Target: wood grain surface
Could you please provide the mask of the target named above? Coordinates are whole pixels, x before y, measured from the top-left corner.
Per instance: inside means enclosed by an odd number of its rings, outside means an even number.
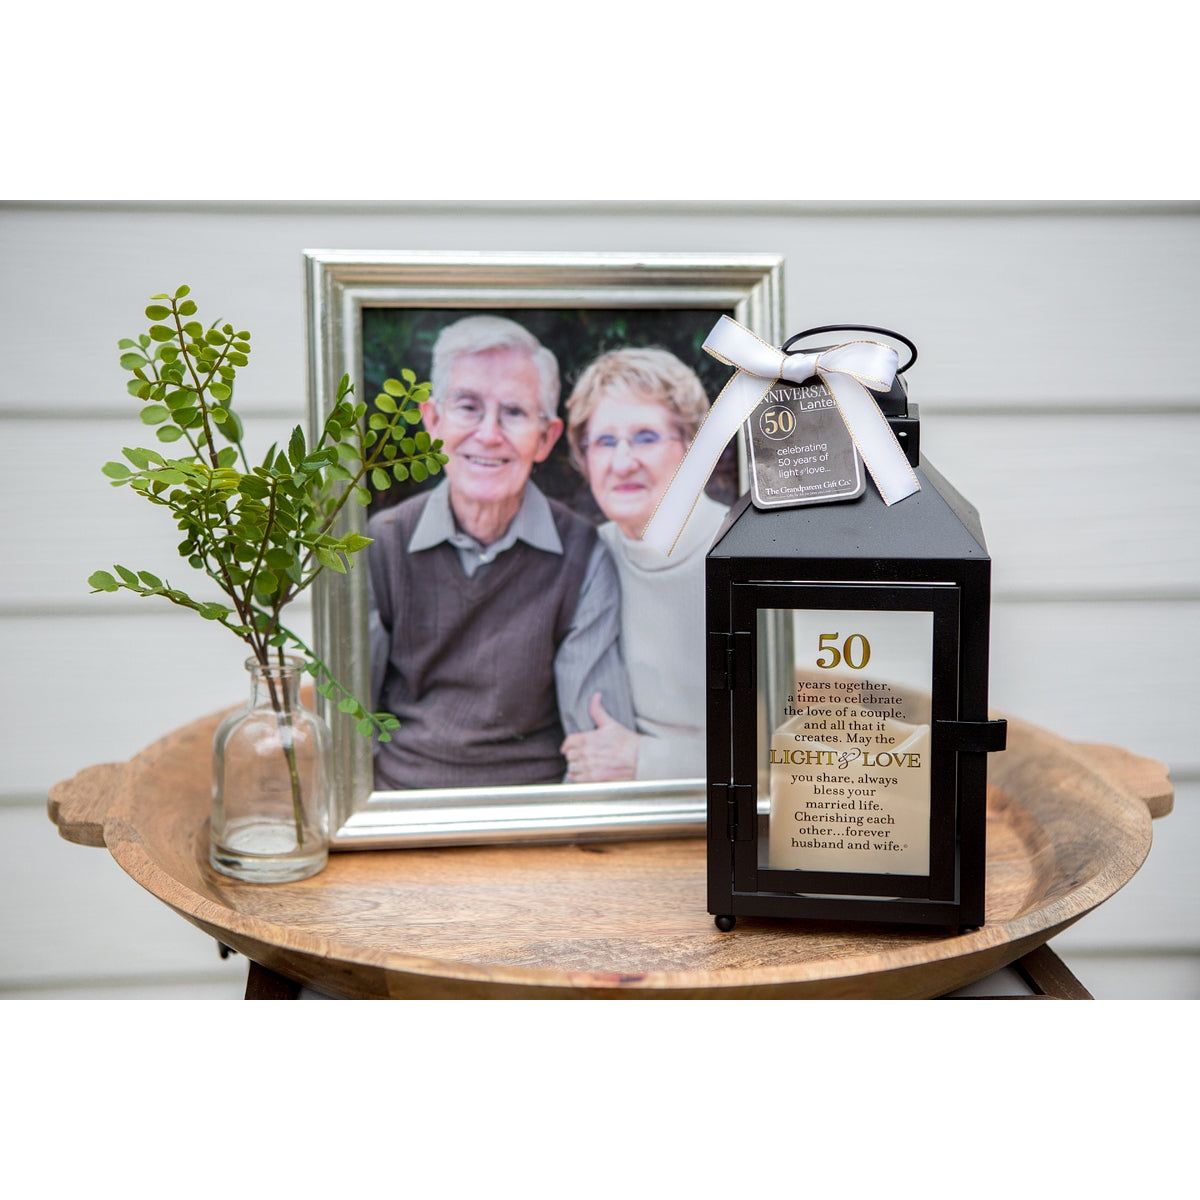
[[[1171,789],[1163,765],[1116,749],[1071,744],[1023,722],[1011,721],[1009,750],[990,759],[986,926],[952,938],[936,932],[742,918],[733,934],[717,933],[705,908],[703,839],[529,847],[472,847],[337,854],[314,879],[286,885],[248,885],[218,875],[207,866],[210,751],[215,715],[175,731],[120,768],[91,769],[54,788],[50,811],[64,836],[93,845],[98,826],[113,857],[135,880],[200,928],[264,966],[328,994],[374,998],[558,998],[921,997],[945,994],[1019,958],[1113,894],[1136,873],[1151,846],[1151,805],[1162,812]]]

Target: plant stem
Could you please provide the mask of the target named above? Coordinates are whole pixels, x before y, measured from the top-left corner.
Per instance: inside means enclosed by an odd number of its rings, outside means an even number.
[[[303,792],[296,759],[294,741],[292,736],[293,724],[292,710],[286,681],[281,670],[278,692],[273,675],[269,654],[264,646],[262,653],[258,658],[264,676],[280,733],[280,742],[289,772],[297,846],[302,849],[304,845],[303,814]]]

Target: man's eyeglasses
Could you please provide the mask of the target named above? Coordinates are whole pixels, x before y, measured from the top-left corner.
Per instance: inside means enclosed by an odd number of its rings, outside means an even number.
[[[583,453],[595,457],[611,456],[623,442],[633,456],[642,453],[652,453],[673,441],[682,441],[680,435],[665,435],[654,430],[642,429],[629,436],[618,437],[611,434],[601,434],[589,439],[583,439],[580,444]]]
[[[542,413],[530,411],[516,404],[500,404],[497,409],[497,421],[501,429],[508,434],[518,436],[528,433],[549,419]],[[488,407],[479,400],[463,397],[455,399],[440,407],[447,420],[460,429],[476,429],[483,423]]]

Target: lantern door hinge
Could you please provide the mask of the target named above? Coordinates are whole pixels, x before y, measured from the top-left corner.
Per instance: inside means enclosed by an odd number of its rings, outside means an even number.
[[[748,785],[722,784],[712,784],[710,790],[717,804],[725,804],[727,830],[730,841],[741,842],[753,840],[756,834],[757,812],[751,807],[754,803],[753,788]],[[741,807],[747,809],[743,819],[739,811]]]
[[[954,752],[990,753],[1004,750],[1007,742],[1007,721],[1003,719],[984,721],[935,721],[934,730],[940,748]]]
[[[750,654],[752,647],[751,633],[747,632],[726,633],[708,632],[708,687],[712,690],[742,690],[751,686],[752,676]]]

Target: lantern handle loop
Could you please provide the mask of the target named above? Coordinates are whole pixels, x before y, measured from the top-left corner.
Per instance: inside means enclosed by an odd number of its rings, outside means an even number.
[[[910,352],[910,358],[904,365],[897,368],[896,374],[903,374],[917,362],[918,352],[915,343],[902,334],[890,329],[866,325],[849,325],[835,324],[809,328],[791,337],[782,344],[781,351],[785,354],[794,354],[802,351],[788,349],[795,343],[807,337],[822,333],[852,331],[877,333],[894,339],[905,345]]]

